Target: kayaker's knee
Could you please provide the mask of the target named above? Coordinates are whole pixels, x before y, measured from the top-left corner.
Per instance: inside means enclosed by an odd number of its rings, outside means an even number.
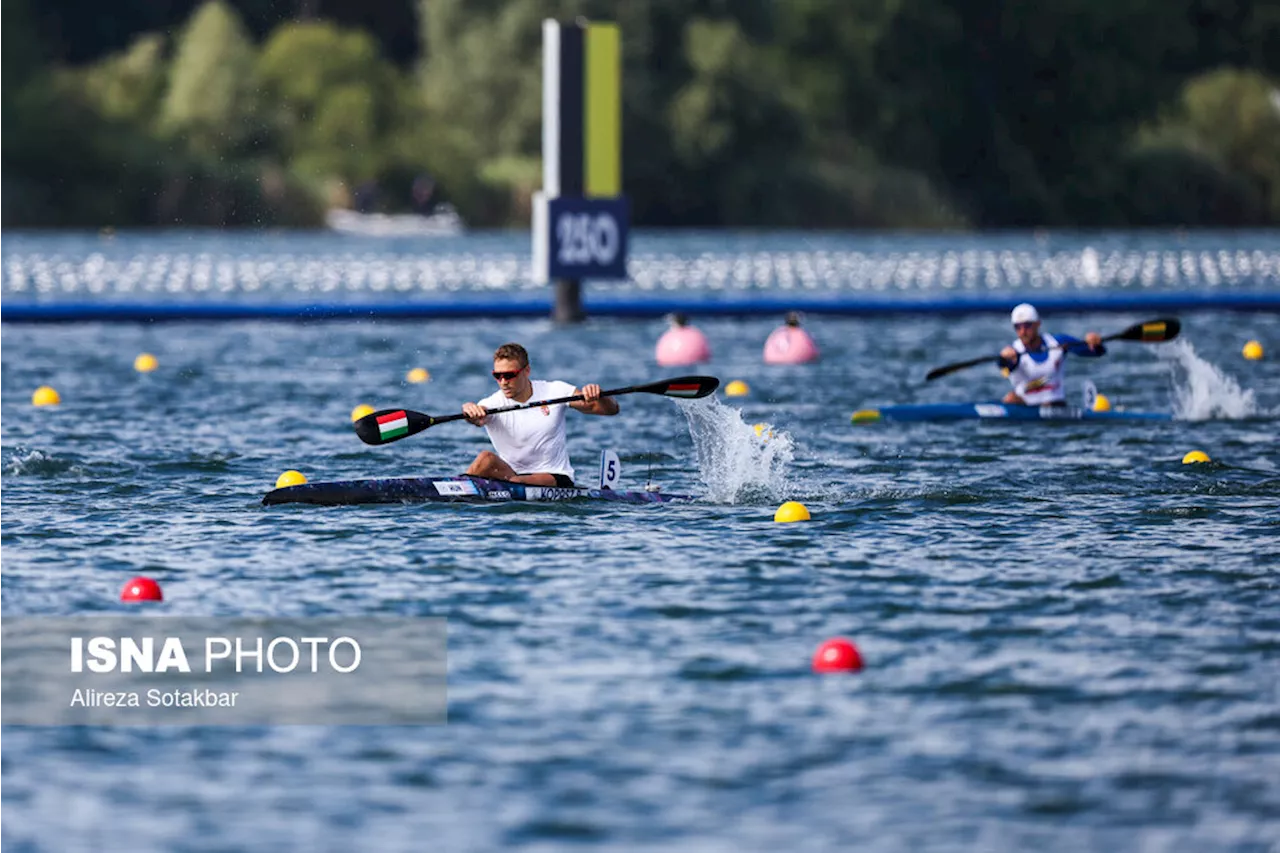
[[[479,476],[483,476],[492,473],[496,463],[501,461],[497,454],[487,450],[479,452],[465,473],[468,475]]]

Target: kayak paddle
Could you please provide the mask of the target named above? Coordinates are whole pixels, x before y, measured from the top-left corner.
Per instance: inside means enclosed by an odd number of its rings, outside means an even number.
[[[1124,340],[1151,343],[1170,341],[1177,337],[1180,331],[1180,321],[1175,318],[1161,318],[1133,325],[1118,333],[1103,337],[1101,341]],[[996,361],[1001,357],[997,354],[983,356],[934,368],[926,376],[926,382],[968,367]]]
[[[368,445],[383,445],[416,434],[436,424],[465,419],[465,413],[436,416],[404,409],[387,409],[374,412],[355,421],[354,428],[359,438]],[[617,396],[632,393],[648,393],[671,397],[690,399],[702,398],[714,392],[719,387],[719,379],[711,376],[685,376],[647,384],[602,391],[601,397]],[[487,414],[495,414],[583,400],[582,394],[547,400],[534,400],[514,406],[489,410]]]

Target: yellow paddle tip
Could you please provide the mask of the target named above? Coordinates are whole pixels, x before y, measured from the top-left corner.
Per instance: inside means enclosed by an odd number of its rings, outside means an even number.
[[[877,409],[864,409],[856,411],[852,414],[851,421],[854,424],[858,424],[878,422],[881,418],[881,412]]]

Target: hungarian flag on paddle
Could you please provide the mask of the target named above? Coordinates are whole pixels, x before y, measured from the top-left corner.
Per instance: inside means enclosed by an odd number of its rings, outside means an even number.
[[[388,441],[406,435],[408,431],[408,419],[407,414],[404,410],[400,410],[377,416],[377,420],[379,431],[379,436],[382,441]]]
[[[696,398],[703,395],[703,387],[702,383],[677,380],[668,384],[663,394],[666,396]]]

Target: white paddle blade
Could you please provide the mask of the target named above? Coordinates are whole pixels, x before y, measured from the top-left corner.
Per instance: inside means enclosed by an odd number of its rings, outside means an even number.
[[[613,450],[604,450],[601,455],[600,476],[600,489],[606,489],[615,490],[620,480],[620,461],[618,455]]]

